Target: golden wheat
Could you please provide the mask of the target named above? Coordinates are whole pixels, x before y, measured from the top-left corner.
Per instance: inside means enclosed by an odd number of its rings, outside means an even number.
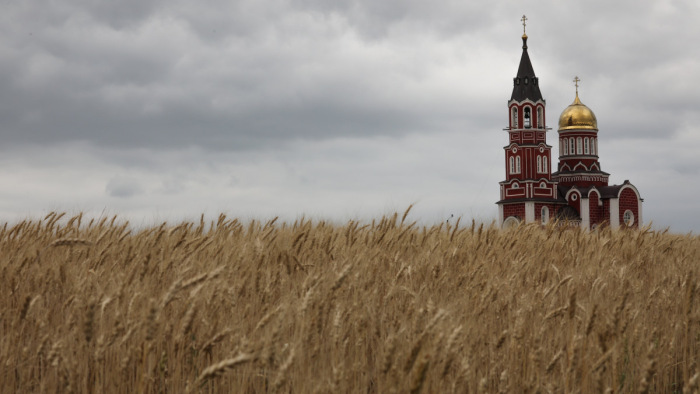
[[[42,219],[2,225],[0,237],[0,392],[211,393],[238,392],[427,392],[698,392],[700,358],[700,309],[697,301],[700,248],[699,237],[652,230],[627,231],[562,229],[556,226],[525,226],[504,230],[473,222],[467,226],[456,223],[424,227],[408,221],[409,210],[365,223],[354,221],[341,225],[301,218],[292,223],[251,221],[247,223],[221,215],[217,220],[137,228],[115,217],[86,220],[82,214],[71,217],[54,211]]]

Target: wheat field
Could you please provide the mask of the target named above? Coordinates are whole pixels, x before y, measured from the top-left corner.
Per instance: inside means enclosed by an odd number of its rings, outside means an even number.
[[[699,384],[700,312],[698,294],[699,237],[645,229],[630,231],[584,231],[554,226],[523,226],[503,231],[488,225],[455,223],[424,227],[407,220],[408,211],[365,223],[352,221],[343,225],[303,219],[291,223],[243,221],[220,216],[218,221],[185,223],[137,229],[115,217],[89,220],[52,212],[46,218],[5,225],[0,231],[0,391],[10,393],[290,393],[463,393],[488,392],[567,393],[612,392],[697,393]]]

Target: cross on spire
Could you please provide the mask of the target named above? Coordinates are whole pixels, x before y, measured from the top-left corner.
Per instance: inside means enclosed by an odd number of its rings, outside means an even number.
[[[525,34],[526,21],[528,20],[526,16],[524,14],[521,19],[523,26],[523,33]]]
[[[578,82],[580,82],[581,81],[579,77],[578,76],[574,76],[576,77],[573,79],[574,84],[575,82],[576,91],[576,95],[578,95],[578,85],[579,87]]]

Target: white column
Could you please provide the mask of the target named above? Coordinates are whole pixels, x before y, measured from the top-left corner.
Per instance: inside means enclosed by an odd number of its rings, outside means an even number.
[[[534,206],[535,206],[533,201],[527,201],[529,202],[525,202],[525,223],[531,223],[535,221],[535,213]]]
[[[582,220],[581,223],[581,228],[586,229],[586,230],[590,228],[590,221],[589,198],[581,198],[580,203],[580,215]]]
[[[616,229],[618,229],[620,225],[619,218],[619,199],[617,198],[611,198],[610,201],[610,224],[611,228]]]
[[[501,228],[502,228],[504,220],[503,204],[498,204],[498,227]]]

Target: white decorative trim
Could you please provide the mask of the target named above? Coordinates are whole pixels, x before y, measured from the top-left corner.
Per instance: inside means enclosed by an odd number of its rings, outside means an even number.
[[[618,229],[620,225],[619,218],[619,198],[610,198],[610,225],[612,229]]]
[[[573,188],[569,189],[565,195],[565,199],[568,201],[569,200],[569,196],[573,193],[575,193],[578,195],[580,195],[580,191],[575,187],[571,187]]]
[[[593,193],[597,194],[598,198],[598,202],[597,204],[598,206],[602,206],[603,205],[603,201],[602,196],[599,190],[594,186],[589,190],[587,197],[589,200],[590,198],[590,197]]]
[[[516,226],[520,223],[520,220],[513,216],[509,216],[509,217],[505,219],[503,223],[503,227],[506,228]]]
[[[520,105],[521,106],[527,103],[529,103],[534,106],[536,106],[541,103],[544,107],[545,101],[541,100],[537,100],[536,103],[529,99],[526,99],[522,101],[518,101],[513,99],[508,101],[508,105],[509,107],[514,104]]]
[[[528,105],[524,105],[523,108],[523,127],[526,129],[531,129],[533,124],[532,119],[532,106]]]
[[[546,206],[542,206],[540,212],[540,220],[542,224],[547,224],[547,221],[548,223],[550,217],[549,212],[549,208],[545,205]]]
[[[580,203],[580,208],[581,224],[581,228],[586,229],[586,230],[590,228],[590,221],[589,202],[590,202],[589,198],[581,198]]]
[[[630,183],[625,183],[619,190],[617,195],[618,199],[621,195],[622,191],[628,188],[634,191],[635,194],[639,202],[640,200],[641,202],[641,198],[638,191],[635,186]]]
[[[590,175],[582,174],[584,175],[574,174],[559,174],[559,182],[563,182],[565,181],[572,182],[583,181],[604,182],[608,180],[608,176],[596,175]]]
[[[623,222],[626,227],[630,227],[634,225],[635,221],[635,219],[633,211],[629,209],[626,209],[623,215]]]
[[[535,206],[533,201],[526,201],[525,204],[525,223],[531,223],[535,221]]]
[[[498,204],[498,224],[499,228],[502,228],[503,227],[504,217],[504,211],[503,204]]]
[[[572,128],[570,129],[558,129],[558,133],[562,133],[561,134],[565,133],[569,134],[578,133],[588,133],[588,134],[592,133],[596,134],[600,131],[596,127],[595,129],[591,128]],[[575,127],[573,126],[567,126],[570,127]]]
[[[618,192],[618,198],[620,197],[623,190],[628,188],[632,190],[635,194],[637,198],[638,204],[638,216],[639,217],[635,218],[640,228],[641,227],[643,223],[642,216],[642,199],[636,187],[627,181],[623,185]],[[618,209],[619,211],[619,206]]]
[[[579,167],[580,166],[582,167],[584,171],[588,171],[588,169],[582,162],[578,162],[574,167],[572,171],[576,171]]]

